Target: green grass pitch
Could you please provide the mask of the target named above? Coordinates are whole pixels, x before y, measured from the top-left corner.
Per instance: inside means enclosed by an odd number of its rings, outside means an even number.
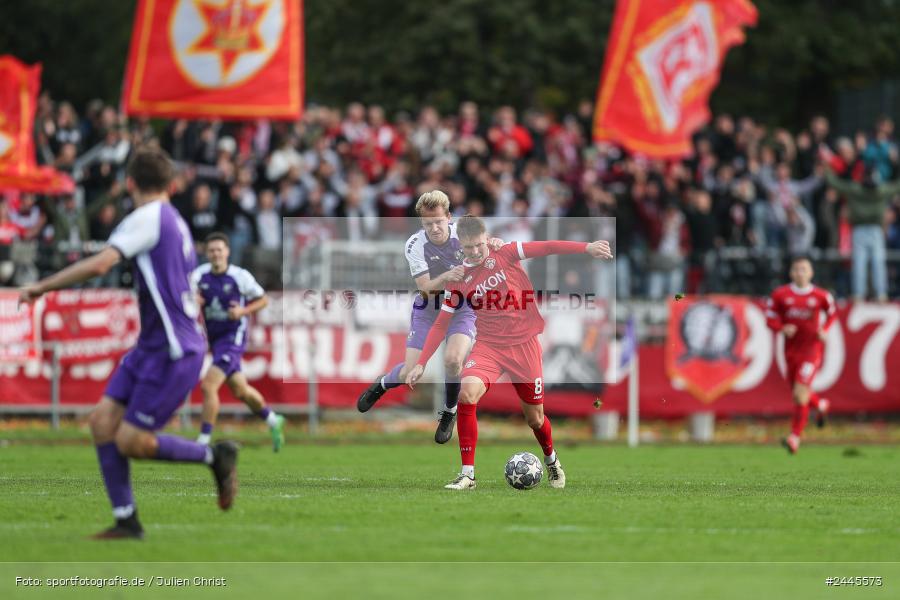
[[[515,491],[507,486],[501,473],[507,457],[518,450],[538,451],[534,442],[483,445],[478,448],[478,490],[459,494],[441,488],[457,471],[456,443],[444,447],[422,444],[293,444],[277,455],[263,445],[244,447],[239,463],[240,492],[234,509],[225,514],[217,510],[210,473],[200,466],[150,462],[133,463],[134,490],[147,537],[143,542],[92,542],[84,538],[112,522],[92,446],[13,443],[0,450],[0,597],[55,597],[49,588],[15,586],[15,576],[101,576],[229,577],[227,589],[194,587],[193,596],[246,597],[251,593],[300,594],[295,597],[425,597],[447,586],[468,597],[513,598],[661,598],[751,598],[900,597],[900,558],[900,447],[864,446],[846,456],[842,446],[806,446],[793,458],[779,448],[754,446],[667,446],[630,449],[619,446],[560,446],[559,452],[568,476],[568,488]],[[129,590],[55,590],[70,597],[186,597],[183,589],[157,587],[151,592],[133,587]],[[825,587],[827,577],[882,576],[882,587]]]

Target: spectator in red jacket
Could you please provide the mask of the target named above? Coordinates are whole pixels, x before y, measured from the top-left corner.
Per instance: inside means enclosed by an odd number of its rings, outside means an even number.
[[[495,125],[488,130],[488,139],[495,153],[514,159],[522,159],[530,153],[534,145],[532,138],[527,129],[516,123],[516,112],[511,106],[504,106],[497,110],[495,118]]]

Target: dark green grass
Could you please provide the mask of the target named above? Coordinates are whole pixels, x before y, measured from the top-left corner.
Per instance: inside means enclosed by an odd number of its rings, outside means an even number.
[[[240,494],[232,512],[217,510],[210,472],[199,466],[149,462],[136,463],[133,468],[135,495],[148,538],[142,543],[97,543],[84,538],[112,522],[92,447],[11,444],[0,450],[0,561],[236,561],[535,562],[711,562],[719,565],[668,565],[673,574],[685,577],[681,590],[694,590],[690,573],[713,569],[703,585],[725,585],[740,574],[767,577],[777,572],[783,590],[799,584],[792,574],[809,573],[811,597],[856,590],[826,590],[819,574],[830,572],[820,564],[792,569],[771,563],[875,562],[900,561],[900,448],[863,446],[858,456],[844,456],[843,447],[804,447],[797,457],[771,447],[622,447],[584,446],[559,448],[569,483],[564,491],[543,486],[527,493],[510,489],[501,476],[506,457],[518,450],[536,451],[533,443],[482,445],[478,450],[478,490],[459,494],[441,489],[459,466],[456,448],[405,444],[365,445],[292,445],[276,456],[265,446],[245,447],[240,458]],[[630,577],[650,587],[646,570],[665,566],[557,566],[537,564],[527,572],[566,575],[570,583],[603,575],[610,592]],[[334,573],[318,591],[334,593],[355,576],[383,574],[403,566],[291,565],[293,575]],[[449,568],[446,581],[467,567],[437,564],[403,576],[436,586],[435,574]],[[898,565],[878,565],[833,573],[848,576],[895,573],[892,594],[900,591]],[[659,588],[656,596],[681,597],[677,589]],[[481,566],[470,570],[484,573],[507,566]],[[769,565],[722,565],[747,561]],[[374,596],[380,578],[370,580]]]

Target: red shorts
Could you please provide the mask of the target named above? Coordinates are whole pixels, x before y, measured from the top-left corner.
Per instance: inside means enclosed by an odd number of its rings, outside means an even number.
[[[520,399],[525,403],[538,405],[543,403],[542,356],[542,348],[536,336],[527,342],[517,345],[507,346],[500,348],[486,344],[477,339],[461,373],[462,378],[469,376],[480,378],[488,390],[505,372],[509,375]]]
[[[809,386],[812,382],[822,363],[822,354],[813,354],[815,355],[795,356],[787,356],[786,359],[788,381],[792,384],[798,383]]]

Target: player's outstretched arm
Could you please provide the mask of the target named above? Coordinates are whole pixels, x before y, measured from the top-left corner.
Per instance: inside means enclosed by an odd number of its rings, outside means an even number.
[[[119,251],[112,247],[107,247],[97,254],[79,261],[44,279],[20,289],[19,298],[19,303],[32,303],[48,292],[67,288],[95,277],[104,275],[122,259]]]
[[[613,255],[608,241],[600,240],[590,243],[561,240],[542,241],[519,243],[517,247],[520,259],[525,259],[551,255],[563,255],[587,253],[595,258],[613,259]]]

